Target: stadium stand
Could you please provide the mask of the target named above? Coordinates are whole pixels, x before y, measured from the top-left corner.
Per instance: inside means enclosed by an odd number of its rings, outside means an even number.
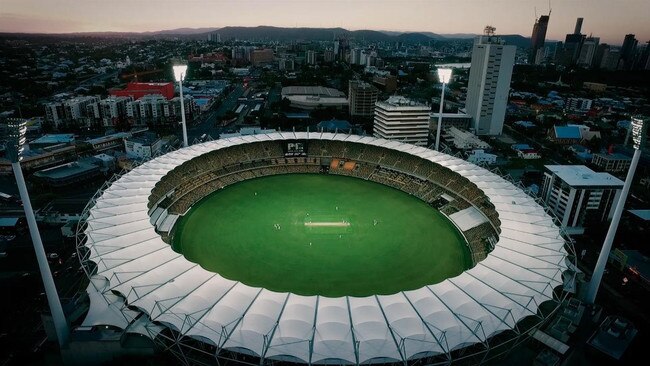
[[[372,181],[404,191],[436,207],[447,216],[474,206],[489,220],[464,232],[475,263],[485,258],[490,247],[488,239],[497,237],[499,230],[498,214],[483,192],[466,178],[445,167],[409,154],[385,148],[350,142],[327,140],[313,140],[308,143],[305,156],[285,156],[281,141],[271,141],[242,144],[203,154],[175,168],[156,184],[149,198],[149,210],[161,217],[159,208],[167,210],[164,215],[183,215],[198,201],[217,190],[242,181],[270,175],[300,173],[324,173],[350,176]],[[454,199],[440,206],[434,205],[443,194]],[[169,221],[158,219],[159,223],[166,222],[168,227]]]

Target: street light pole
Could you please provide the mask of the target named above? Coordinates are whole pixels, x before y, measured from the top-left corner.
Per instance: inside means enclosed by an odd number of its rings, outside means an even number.
[[[184,105],[183,89],[182,82],[185,76],[187,69],[187,65],[174,65],[173,68],[175,78],[179,83],[180,95],[181,113],[183,136],[183,147],[188,147],[188,141],[186,125],[186,121]]]
[[[446,83],[448,83],[451,77],[452,71],[451,69],[443,69],[439,68],[437,71],[439,80],[442,84],[442,89],[440,103],[438,121],[436,137],[435,150],[439,152],[440,134],[441,136],[442,120],[443,108],[444,104],[445,88]]]
[[[25,140],[24,136],[26,129],[24,120],[15,120],[9,122],[10,131],[10,141],[7,147],[7,152],[10,159],[21,199],[24,209],[40,272],[44,286],[47,299],[60,347],[64,347],[67,343],[69,335],[69,327],[63,311],[54,280],[52,276],[33,210],[20,164],[21,154]]]
[[[646,133],[643,118],[637,117],[632,118],[631,127],[633,138],[633,144],[635,151],[626,178],[623,189],[616,205],[615,211],[604,242],[601,250],[591,279],[588,285],[587,292],[585,296],[585,302],[592,304],[594,303],[604,272],[624,207],[627,196],[629,192],[641,153],[641,147],[644,142],[645,134]]]

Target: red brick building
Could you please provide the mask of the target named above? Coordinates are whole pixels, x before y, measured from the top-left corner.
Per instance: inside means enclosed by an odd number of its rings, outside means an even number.
[[[115,96],[131,96],[135,101],[146,95],[157,94],[161,95],[170,101],[174,96],[174,86],[172,82],[162,83],[153,83],[129,82],[124,90],[110,90],[108,94]]]

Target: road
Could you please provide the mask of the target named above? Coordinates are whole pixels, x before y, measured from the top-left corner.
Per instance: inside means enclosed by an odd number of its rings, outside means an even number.
[[[221,105],[214,110],[207,112],[198,119],[193,126],[188,127],[188,139],[191,144],[195,139],[200,138],[203,134],[209,135],[213,138],[217,138],[218,136],[224,129],[223,127],[216,127],[217,120],[229,111],[233,110],[237,105],[239,97],[244,93],[244,87],[239,83],[225,98],[221,103]]]

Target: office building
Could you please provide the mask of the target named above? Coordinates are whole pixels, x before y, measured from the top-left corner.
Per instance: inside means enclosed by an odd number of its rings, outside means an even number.
[[[530,64],[537,63],[537,55],[539,50],[544,48],[547,29],[550,18],[550,14],[548,15],[544,15],[537,19],[534,25],[532,34],[531,39],[531,48],[528,60]]]
[[[477,37],[473,47],[466,103],[466,113],[472,117],[476,135],[500,135],[502,132],[516,50],[516,46],[506,44],[499,38],[493,35],[493,27],[487,27],[485,35]]]
[[[618,67],[621,55],[620,50],[616,49],[608,48],[603,51],[602,61],[601,59],[600,67],[601,69],[610,70],[616,70]]]
[[[374,114],[374,136],[391,140],[396,140],[421,146],[428,146],[430,106],[416,102],[400,96],[391,96],[385,101],[376,102]]]
[[[594,60],[598,49],[600,38],[596,37],[587,37],[583,42],[577,62],[577,64],[586,68],[592,68],[594,64]]]
[[[374,110],[379,94],[379,90],[371,84],[357,80],[349,81],[349,110],[351,116],[368,117],[372,117],[374,114]]]
[[[627,34],[624,39],[624,41],[620,51],[620,59],[619,68],[629,70],[633,69],[638,41],[633,34]]]
[[[605,222],[613,216],[616,203],[623,187],[624,182],[608,173],[597,173],[582,165],[546,165],[542,190],[542,200],[561,222],[561,226],[570,234],[584,234],[584,225],[588,216],[593,220]]]
[[[567,65],[572,65],[576,63],[580,54],[582,45],[584,41],[586,36],[581,33],[583,18],[577,18],[577,19],[574,31],[572,34],[567,34],[563,46],[562,52],[558,56],[560,64]]]

